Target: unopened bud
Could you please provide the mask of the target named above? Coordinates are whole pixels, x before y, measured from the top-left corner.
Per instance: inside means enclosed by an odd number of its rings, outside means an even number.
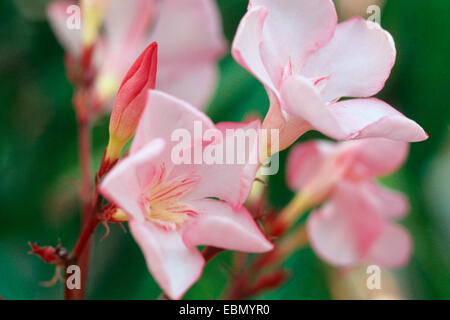
[[[109,142],[105,157],[107,161],[115,161],[118,157],[123,147],[134,134],[142,113],[146,104],[148,91],[155,88],[157,64],[157,44],[154,42],[148,46],[135,62],[126,75],[119,89],[110,120],[109,132],[110,134]]]

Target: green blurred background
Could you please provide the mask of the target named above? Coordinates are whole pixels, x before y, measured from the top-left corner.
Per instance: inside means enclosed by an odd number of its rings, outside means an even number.
[[[28,253],[28,241],[56,245],[59,238],[69,249],[75,243],[79,230],[79,212],[77,196],[79,180],[76,129],[71,101],[72,89],[66,78],[62,59],[64,53],[54,37],[45,19],[45,0],[1,0],[0,5],[0,174],[0,296],[6,299],[58,299],[62,297],[62,283],[47,289],[38,284],[52,277],[54,269]],[[395,272],[406,298],[421,299],[450,299],[450,107],[450,0],[388,0],[382,12],[381,25],[392,33],[397,45],[398,57],[392,74],[380,96],[411,118],[419,122],[430,135],[430,140],[412,145],[410,157],[403,169],[384,182],[406,193],[411,201],[411,211],[403,223],[411,231],[414,241],[414,253],[408,266]],[[104,230],[97,230],[90,273],[88,299],[154,299],[161,293],[146,269],[143,257],[131,236],[112,225],[112,234],[106,241],[98,242]],[[207,111],[214,121],[240,121],[251,109],[264,114],[268,104],[265,92],[260,84],[228,55],[220,62],[221,76],[216,96]],[[292,271],[292,279],[279,290],[258,297],[277,299],[332,299],[330,268],[318,259],[309,248],[297,253],[286,262],[285,268]],[[220,297],[230,277],[231,253],[223,253],[208,265],[202,278],[186,295],[185,299],[215,299]],[[247,6],[247,0],[218,0],[226,36],[231,43],[236,27]],[[293,196],[284,185],[284,171],[271,178],[269,192],[272,205],[282,207]],[[94,129],[93,146],[95,151],[94,168],[98,166],[107,137],[107,119],[100,119]],[[309,139],[320,135],[308,133],[301,140]],[[282,162],[287,156],[284,151],[281,155]]]

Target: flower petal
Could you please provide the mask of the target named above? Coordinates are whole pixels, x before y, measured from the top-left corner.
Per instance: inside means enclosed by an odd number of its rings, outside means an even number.
[[[207,106],[215,91],[218,77],[218,68],[215,61],[187,62],[183,60],[178,63],[174,63],[168,64],[160,63],[157,75],[157,88],[164,92],[168,93],[188,102],[198,109],[202,110]]]
[[[131,232],[142,251],[146,260],[147,265],[155,280],[160,286],[170,299],[181,299],[184,294],[199,278],[202,272],[205,262],[198,249],[194,247],[190,248],[186,247],[179,233],[175,231],[167,231],[149,222],[141,223],[133,219],[129,223]]]
[[[232,54],[234,58],[239,64],[250,72],[266,86],[276,93],[277,91],[263,63],[260,50],[262,39],[262,34],[265,20],[268,13],[268,9],[261,7],[252,7],[245,15],[242,19],[239,25],[234,39],[232,45]]]
[[[402,267],[407,263],[410,257],[412,249],[412,240],[409,233],[404,228],[394,224],[388,224],[383,228],[379,237],[371,249],[370,252],[366,258],[367,261],[385,267]]]
[[[106,198],[114,203],[132,217],[140,221],[144,219],[144,212],[140,205],[142,190],[150,180],[153,173],[152,163],[157,164],[164,148],[164,141],[161,139],[156,139],[146,145],[136,153],[120,161],[105,177],[100,186],[100,193]]]
[[[328,107],[330,112],[339,122],[342,128],[342,133],[353,139],[358,138],[381,137],[389,139],[410,142],[416,142],[425,140],[429,137],[422,128],[414,121],[406,117],[401,113],[386,103],[376,98],[371,98],[367,99],[353,99],[340,102]]]
[[[146,36],[150,31],[151,24],[159,10],[159,5],[157,0],[135,0],[131,1],[111,0],[105,20],[105,31],[108,43],[108,48],[119,61],[125,58],[129,62],[125,69],[129,68],[132,62],[148,43],[146,41]],[[125,57],[123,56],[124,50],[128,55]]]
[[[167,143],[166,153],[168,158],[174,145],[178,143],[172,139],[172,134],[177,130],[182,130],[190,135],[191,139],[202,139],[201,132],[199,138],[194,132],[194,127],[197,126],[203,130],[214,128],[214,125],[208,117],[188,103],[162,92],[155,90],[150,90],[148,96],[147,105],[141,117],[131,148],[131,153],[137,152],[142,146],[156,138],[163,138]]]
[[[307,56],[329,41],[333,34],[337,23],[337,15],[332,1],[328,0],[318,0],[314,1],[306,0],[286,0],[282,1],[264,0],[251,0],[250,9],[254,6],[260,6],[265,7],[268,11],[267,19],[264,25],[261,48],[263,62],[267,69],[275,86],[278,87],[283,75],[286,66],[291,66],[293,73],[299,72],[307,57]]]
[[[59,1],[51,2],[47,8],[47,15],[51,26],[58,40],[64,48],[64,49],[75,57],[78,57],[81,53],[81,33],[79,28],[69,28],[67,24],[68,24],[69,19],[73,13],[71,13],[70,8],[72,6],[79,8],[76,2],[72,1],[61,0]]]
[[[399,112],[384,102],[375,98],[363,99],[352,99],[327,105],[321,99],[319,91],[315,88],[311,81],[301,76],[293,76],[287,78],[283,83],[281,91],[285,111],[292,117],[299,117],[307,121],[317,130],[337,140],[343,140],[360,138],[379,137],[410,142],[421,141],[427,139],[427,135],[421,127],[415,122],[409,119]]]
[[[386,218],[395,219],[401,218],[405,216],[409,209],[409,201],[403,193],[393,190],[389,189],[378,184],[373,182],[369,182],[362,186],[367,194],[367,195],[373,202],[373,208],[382,216]]]
[[[405,142],[381,138],[368,138],[355,141],[356,144],[354,150],[355,161],[349,173],[349,178],[354,177],[359,180],[362,178],[370,178],[380,176],[384,176],[392,173],[399,169],[405,162],[409,151],[409,144]]]
[[[187,62],[198,62],[215,61],[224,53],[226,46],[221,27],[222,26],[219,12],[214,0],[166,0],[161,3],[159,15],[153,31],[149,40],[153,41],[157,41],[160,48],[160,63],[164,65],[178,62],[181,59]]]
[[[329,76],[325,87],[321,93],[325,101],[332,101],[341,97],[368,97],[374,95],[382,89],[394,64],[396,56],[395,45],[391,35],[377,24],[360,18],[355,18],[339,24],[336,29],[334,37],[323,47],[310,56],[301,72],[305,77],[314,78]]]
[[[307,222],[308,233],[310,240],[312,246],[322,258],[333,265],[344,266],[354,265],[361,261],[367,254],[379,236],[382,229],[387,222],[370,206],[363,192],[358,184],[345,183],[341,183],[336,189],[331,200],[322,208],[312,213]]]
[[[237,210],[232,209],[226,202],[210,199],[191,201],[191,204],[198,210],[199,216],[191,221],[183,231],[183,239],[188,246],[207,245],[232,250],[248,252],[265,252],[271,250],[273,246],[262,233],[256,224],[252,216],[244,206]]]
[[[196,188],[189,193],[188,198],[194,200],[214,197],[228,202],[238,209],[245,201],[249,194],[255,178],[259,165],[258,157],[259,135],[260,124],[259,120],[243,123],[233,123],[229,122],[219,123],[213,131],[208,131],[215,134],[211,142],[202,149],[202,158],[200,163],[196,163],[175,165],[171,174],[174,176],[189,172],[201,178]],[[233,131],[227,132],[228,129]],[[245,144],[241,144],[242,140]]]
[[[324,260],[333,265],[341,266],[354,265],[362,258],[358,250],[356,241],[349,223],[346,219],[337,212],[335,207],[332,203],[328,203],[321,208],[312,212],[307,222],[307,230],[310,243],[315,252]]]
[[[323,140],[314,140],[294,146],[290,152],[287,161],[286,178],[289,188],[296,191],[302,188],[312,177],[316,175],[318,171],[322,167],[323,163],[330,154],[335,151],[336,145],[331,142]]]

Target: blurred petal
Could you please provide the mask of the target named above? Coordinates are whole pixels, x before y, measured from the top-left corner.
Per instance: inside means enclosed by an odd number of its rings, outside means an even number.
[[[261,6],[266,8],[268,12],[263,31],[261,49],[263,62],[267,69],[275,86],[279,86],[284,70],[287,65],[291,65],[294,73],[299,72],[307,57],[310,54],[329,41],[333,34],[337,23],[337,17],[333,2],[330,0],[318,0],[314,1],[306,0],[286,0],[282,1],[264,0],[251,0],[250,8],[257,6]]]
[[[382,216],[386,218],[395,219],[401,218],[405,216],[409,209],[409,201],[403,193],[393,190],[389,189],[378,184],[372,182],[368,182],[362,186],[370,200],[373,204],[373,208]]]
[[[146,36],[150,30],[151,25],[158,11],[158,2],[155,0],[135,0],[131,1],[115,0],[111,1],[105,21],[105,30],[108,41],[108,49],[120,60],[124,60],[123,54],[125,50],[130,56],[125,60],[129,60],[127,68],[136,57],[138,53],[151,41],[146,42]],[[122,52],[122,58],[120,55]]]
[[[145,223],[140,223],[132,219],[129,224],[131,232],[136,241],[139,245],[146,259],[147,265],[155,280],[160,286],[170,299],[181,299],[184,294],[199,278],[202,272],[205,263],[203,258],[198,249],[194,247],[190,248],[186,247],[179,233],[175,231],[167,231],[149,222]]]
[[[372,247],[366,259],[366,260],[383,267],[402,267],[407,263],[410,257],[412,249],[412,240],[408,232],[404,228],[394,224],[387,224],[382,230],[380,235],[375,243]]]
[[[286,177],[287,183],[290,189],[296,191],[301,189],[314,176],[318,173],[327,157],[335,150],[337,146],[331,142],[323,140],[315,140],[299,144],[293,147],[290,152],[287,161]]]
[[[341,183],[334,193],[332,200],[320,209],[312,213],[307,223],[308,233],[310,240],[312,246],[321,257],[326,261],[334,265],[343,266],[348,266],[356,264],[365,257],[373,245],[377,240],[383,227],[387,222],[370,207],[359,185],[347,183]]]
[[[399,169],[405,162],[409,151],[409,144],[405,142],[392,140],[381,138],[370,138],[356,141],[354,156],[355,158],[355,162],[351,169],[349,175],[355,177],[356,179],[376,177],[377,176],[384,176],[392,173]]]
[[[150,39],[157,42],[160,47],[160,63],[164,65],[178,62],[181,59],[185,61],[197,62],[214,61],[220,57],[225,51],[225,42],[222,32],[220,15],[214,0],[166,0],[161,3],[159,15]]]
[[[200,216],[192,220],[183,231],[183,239],[188,246],[206,245],[233,250],[248,252],[265,252],[271,250],[273,246],[262,233],[256,224],[253,218],[246,208],[242,206],[239,210],[235,210],[225,202],[211,199],[206,199],[191,202]]]
[[[218,68],[215,62],[211,61],[199,62],[188,62],[182,61],[179,63],[163,64],[158,71],[157,78],[157,88],[164,92],[171,94],[184,100],[201,110],[207,106],[215,91],[218,77]]]
[[[329,76],[326,85],[321,94],[325,101],[332,101],[341,97],[368,97],[374,95],[382,89],[394,64],[396,56],[395,44],[390,34],[375,23],[367,21],[361,18],[355,18],[339,24],[333,37],[330,42],[309,57],[306,64],[300,74],[310,78]]]
[[[157,88],[189,102],[197,108],[204,109],[216,88],[218,68],[217,61],[225,52],[226,44],[222,31],[221,17],[214,0],[166,0],[161,3],[160,11],[152,33],[149,39],[153,41],[157,41],[160,47],[159,64],[159,70]]]
[[[286,79],[283,83],[281,93],[285,108],[288,114],[292,117],[299,117],[307,121],[317,130],[335,139],[340,140],[375,137],[382,137],[390,139],[412,142],[425,140],[428,137],[421,127],[415,122],[407,118],[402,114],[384,102],[375,98],[365,99],[352,99],[327,105],[321,99],[319,91],[314,86],[310,80],[300,76],[293,76]]]
[[[71,6],[78,6],[76,2],[72,1],[61,0],[50,3],[47,9],[47,13],[50,24],[58,40],[67,52],[68,52],[77,58],[81,53],[81,30],[76,28],[72,29],[68,27],[67,22],[72,13],[67,9]]]

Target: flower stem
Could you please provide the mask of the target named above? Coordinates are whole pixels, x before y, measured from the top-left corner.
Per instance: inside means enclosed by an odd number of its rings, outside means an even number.
[[[91,195],[92,191],[91,174],[91,135],[89,121],[89,107],[85,97],[85,93],[84,90],[79,90],[76,94],[74,100],[74,107],[77,116],[78,130],[79,159],[81,170],[81,186],[80,195],[82,211],[81,225],[83,229],[90,219],[91,213]],[[84,298],[88,274],[90,251],[90,240],[86,244],[86,248],[76,260],[80,269],[81,275],[81,289],[77,290],[78,289],[69,290],[66,285],[65,295],[66,299],[75,300],[80,300]]]
[[[273,236],[279,236],[287,230],[307,212],[311,207],[309,200],[305,193],[298,192],[285,208],[272,220],[268,226],[270,231]]]

